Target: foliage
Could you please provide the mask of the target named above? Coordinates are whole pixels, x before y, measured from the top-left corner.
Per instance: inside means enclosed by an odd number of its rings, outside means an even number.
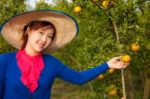
[[[1,0],[0,3],[0,7],[1,11],[0,16],[0,23],[2,26],[2,22],[3,23],[11,17],[15,15],[26,11],[26,5],[24,3],[25,0]],[[0,35],[0,53],[9,52],[10,51],[14,51],[15,49],[11,47],[8,43],[4,41],[2,37]]]
[[[149,28],[150,24],[148,20],[150,15],[148,11],[150,6],[150,1],[131,0],[127,1],[122,0],[116,1],[116,5],[111,8],[107,9],[103,9],[100,4],[100,0],[86,0],[82,1],[78,0],[74,0],[74,2],[69,4],[64,1],[53,8],[60,9],[70,14],[75,17],[80,27],[80,31],[78,35],[75,40],[65,48],[60,50],[60,51],[55,53],[56,57],[57,56],[67,64],[78,70],[83,70],[89,67],[94,67],[106,61],[112,57],[119,55],[129,54],[132,59],[130,66],[125,72],[125,78],[127,84],[126,86],[127,93],[130,89],[130,85],[132,85],[132,93],[135,98],[139,97],[142,98],[143,87],[142,83],[136,83],[139,82],[143,82],[144,80],[138,77],[144,76],[144,72],[150,67],[149,58],[150,60],[149,42],[148,44],[150,35]],[[104,75],[106,76],[105,80],[100,81],[96,80],[92,81],[93,88],[97,94],[97,96],[91,98],[97,99],[95,98],[107,96],[109,90],[109,86],[114,86],[117,91],[117,95],[112,99],[117,99],[123,97],[122,89],[120,71],[116,71],[115,73],[111,75],[107,72]],[[140,51],[137,53],[132,52],[130,48],[133,43],[139,43],[141,47]],[[74,13],[73,10],[75,6],[81,6],[82,9],[80,13]],[[129,75],[132,75],[132,79],[128,80]],[[128,92],[126,97],[131,98]],[[117,38],[116,31],[117,31],[119,38]],[[141,87],[137,92],[138,87],[138,85]],[[91,1],[98,2],[96,4]],[[115,30],[116,26],[117,30]],[[135,94],[140,93],[142,94]]]

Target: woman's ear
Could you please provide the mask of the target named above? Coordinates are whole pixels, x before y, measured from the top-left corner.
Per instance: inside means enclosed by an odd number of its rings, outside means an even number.
[[[28,35],[28,37],[31,33],[31,31],[28,27],[27,30],[25,34],[26,35]]]
[[[28,31],[27,33],[26,31],[26,35],[30,36],[28,35],[32,34]]]

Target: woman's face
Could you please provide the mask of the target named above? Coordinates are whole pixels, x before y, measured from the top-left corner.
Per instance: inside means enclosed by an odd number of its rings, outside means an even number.
[[[52,40],[54,33],[54,29],[52,28],[40,28],[42,29],[33,30],[29,31],[28,34],[28,40],[26,45],[26,49],[30,50],[30,52],[35,53],[39,53],[40,52],[48,46],[52,41]]]

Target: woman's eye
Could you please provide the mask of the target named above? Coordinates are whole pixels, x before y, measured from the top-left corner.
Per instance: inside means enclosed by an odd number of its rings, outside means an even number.
[[[45,34],[43,32],[39,32],[41,34]]]
[[[47,37],[52,38],[54,36],[49,36]]]

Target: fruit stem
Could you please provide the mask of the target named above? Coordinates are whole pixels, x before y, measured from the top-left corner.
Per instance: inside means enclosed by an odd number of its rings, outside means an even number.
[[[110,21],[113,26],[114,31],[116,36],[117,42],[119,45],[120,43],[119,36],[117,28],[116,23],[112,18],[112,15],[110,11],[108,11],[108,13],[110,17]]]
[[[125,85],[124,75],[124,71],[125,70],[121,69],[121,74],[122,82],[123,94],[124,99],[126,99],[126,98]]]
[[[112,19],[112,15],[110,11],[108,11],[108,15],[110,16],[110,21],[113,26],[116,37],[117,41],[118,48],[120,45],[120,41],[117,27],[115,20]],[[125,86],[124,74],[124,70],[122,69],[121,68],[121,73],[122,83],[123,97],[126,99],[126,95]]]

